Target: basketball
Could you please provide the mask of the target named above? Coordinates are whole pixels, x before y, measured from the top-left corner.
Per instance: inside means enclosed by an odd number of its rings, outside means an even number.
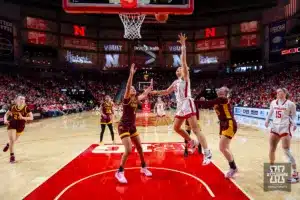
[[[155,17],[157,21],[161,23],[165,23],[168,19],[168,14],[155,14]]]

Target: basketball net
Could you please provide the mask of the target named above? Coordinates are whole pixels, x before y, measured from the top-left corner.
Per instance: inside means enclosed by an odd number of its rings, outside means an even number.
[[[140,31],[141,27],[146,15],[144,14],[129,14],[121,13],[123,14],[119,14],[121,20],[124,26],[124,38],[130,39],[132,40],[136,39],[140,39],[141,37]]]
[[[145,14],[141,14],[135,13],[137,14],[131,13],[132,14],[124,13],[120,13],[119,15],[122,22],[124,26],[124,38],[131,39],[131,40],[136,39],[140,39],[141,37],[140,31],[141,27],[146,15]],[[134,9],[137,7],[138,1],[139,0],[121,0],[120,2],[122,7],[125,8],[130,9]]]

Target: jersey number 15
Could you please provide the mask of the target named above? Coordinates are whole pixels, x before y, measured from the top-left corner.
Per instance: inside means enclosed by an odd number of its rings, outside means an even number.
[[[282,111],[276,111],[276,118],[281,118],[282,117],[282,113],[281,115]]]

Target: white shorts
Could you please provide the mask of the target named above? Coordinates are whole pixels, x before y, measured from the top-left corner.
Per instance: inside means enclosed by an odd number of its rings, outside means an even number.
[[[175,115],[175,118],[186,119],[190,118],[190,117],[195,115],[196,117],[196,108],[193,99],[186,99],[181,102],[177,102],[177,107]]]
[[[272,133],[279,136],[279,137],[283,137],[288,135],[291,136],[292,136],[292,127],[291,123],[290,125],[282,124],[284,125],[280,124],[272,124],[271,130],[271,134]]]
[[[166,115],[166,112],[163,110],[159,111],[157,111],[157,116],[162,117]]]

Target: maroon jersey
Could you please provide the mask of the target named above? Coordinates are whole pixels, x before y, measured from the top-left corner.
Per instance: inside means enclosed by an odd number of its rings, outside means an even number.
[[[202,107],[206,108],[213,107],[216,113],[217,114],[220,121],[231,120],[235,119],[232,113],[232,109],[230,104],[228,98],[223,97],[219,97],[213,100],[205,101],[195,101],[195,104]]]
[[[136,118],[136,110],[138,106],[138,100],[136,96],[135,97],[123,100],[123,113],[120,122],[124,124],[128,124],[132,125],[135,124]]]
[[[13,105],[9,110],[12,114],[11,117],[12,117],[9,124],[8,129],[16,129],[18,134],[24,131],[26,121],[25,120],[21,120],[19,119],[19,115],[20,113],[23,117],[27,117],[30,112],[31,112],[29,108],[26,105],[20,108],[19,109],[17,105]]]
[[[111,102],[105,102],[101,104],[101,109],[103,110],[101,110],[104,115],[109,115],[113,114],[113,103]]]
[[[114,113],[113,110],[113,103],[111,102],[105,102],[101,104],[101,113],[102,111],[101,120],[101,124],[111,124],[112,122],[112,114]]]

